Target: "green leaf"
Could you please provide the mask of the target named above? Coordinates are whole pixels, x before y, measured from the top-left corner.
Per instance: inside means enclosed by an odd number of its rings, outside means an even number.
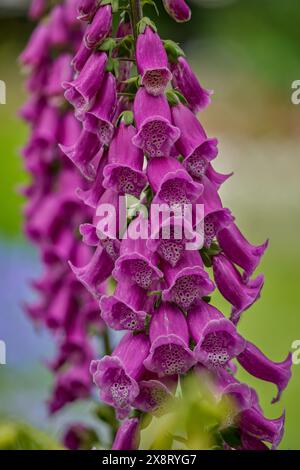
[[[173,90],[169,90],[166,92],[166,96],[168,101],[171,106],[175,106],[179,104],[180,101],[178,97],[174,91]]]
[[[101,51],[107,52],[112,50],[116,45],[116,41],[112,38],[106,38],[101,44],[98,48]]]

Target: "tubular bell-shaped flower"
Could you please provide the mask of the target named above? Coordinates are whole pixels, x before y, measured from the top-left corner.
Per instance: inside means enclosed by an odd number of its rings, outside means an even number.
[[[130,194],[138,198],[141,192],[147,184],[147,179],[143,171],[143,166],[144,158],[142,150],[133,145],[132,140],[136,134],[135,128],[131,125],[126,125],[124,121],[122,121],[117,129],[114,137],[109,149],[108,158],[108,164],[104,169],[104,176],[103,187],[112,189],[121,195]]]
[[[129,284],[128,281],[122,281],[117,284],[115,292],[113,296],[103,296],[100,301],[101,316],[108,326],[115,330],[132,330],[130,331],[143,330],[145,327],[145,322],[147,314],[145,310],[147,298],[146,295],[145,290],[136,285]]]
[[[140,434],[139,427],[139,422],[138,418],[131,418],[124,421],[120,426],[115,437],[112,447],[112,450],[137,450],[139,446],[140,437],[139,432]]]
[[[256,377],[275,384],[278,390],[276,397],[272,401],[273,403],[279,400],[283,391],[288,384],[291,377],[292,357],[290,353],[288,355],[286,359],[282,362],[277,363],[270,360],[255,346],[248,341],[246,347],[244,350],[237,358],[239,362],[247,372]]]
[[[106,356],[97,361],[92,361],[90,368],[94,383],[100,388],[100,398],[105,402],[115,407],[119,417],[123,418],[127,416],[130,410],[132,404],[139,392],[138,382],[144,371],[143,362],[149,353],[150,342],[147,336],[142,333],[135,335],[129,332],[121,340],[114,351],[111,356]]]
[[[246,310],[259,298],[264,282],[264,276],[262,275],[257,276],[256,278],[245,283],[242,278],[239,272],[224,254],[220,254],[213,257],[213,263],[214,277],[217,285],[223,297],[231,303],[233,307],[232,308],[231,319],[235,325],[239,322],[241,314]]]
[[[171,206],[178,205],[190,204],[194,202],[199,198],[203,191],[203,187],[201,183],[194,182],[191,176],[189,175],[178,161],[172,157],[157,157],[149,162],[147,169],[147,174],[149,181],[151,187],[155,193],[152,203],[155,204],[161,204],[165,203]]]
[[[210,96],[214,93],[210,90],[207,90],[202,87],[187,61],[183,56],[180,56],[175,63],[171,63],[171,71],[173,75],[172,83],[175,89],[178,89],[184,96],[193,112],[196,113],[202,110],[208,106],[211,102]]]
[[[120,282],[125,278],[129,280],[131,284],[136,284],[144,289],[149,289],[163,276],[161,271],[156,267],[158,256],[147,248],[147,236],[149,233],[149,225],[148,220],[141,215],[137,217],[132,221],[127,230],[126,236],[121,243],[120,256],[116,262],[113,273],[113,277]],[[132,235],[136,234],[137,238],[133,238]]]
[[[184,158],[183,165],[193,178],[200,179],[205,174],[210,161],[217,157],[218,151],[217,147],[218,143],[218,139],[208,139],[204,130],[200,123],[193,113],[185,106],[181,103],[179,103],[171,108],[173,121],[174,125],[178,127],[181,133],[180,137],[176,143],[176,147]]]
[[[187,319],[191,335],[196,345],[194,351],[195,358],[202,364],[211,369],[216,369],[225,367],[229,361],[239,355],[245,348],[246,342],[237,332],[235,327],[232,322],[225,318],[223,314],[211,305],[203,301],[199,301],[197,305],[190,310]]]
[[[251,245],[245,238],[235,224],[232,224],[219,232],[217,237],[220,246],[222,250],[231,261],[241,267],[244,271],[244,276],[246,279],[250,277],[258,265],[268,245],[268,240],[263,244],[259,246]]]
[[[89,111],[85,113],[83,123],[84,127],[87,131],[95,133],[98,137],[101,143],[105,145],[109,144],[112,138],[114,130],[114,126],[111,122],[117,103],[116,84],[116,79],[111,73],[107,73],[103,81],[101,89],[95,100],[94,104]]]
[[[105,53],[95,51],[87,60],[77,78],[71,82],[65,82],[62,84],[65,89],[65,97],[74,107],[77,118],[81,120],[84,118],[84,113],[89,110],[101,86],[104,77],[107,60],[107,57]]]
[[[189,347],[189,336],[187,324],[185,317],[178,308],[168,303],[163,302],[157,310],[153,313],[150,324],[149,333],[151,344],[150,354],[144,362],[145,367],[151,371],[157,373],[159,377],[167,375],[182,374],[186,373],[195,363],[194,355]]]
[[[82,20],[83,21],[87,21],[91,19],[91,18],[97,10],[98,6],[98,0],[80,0],[77,7],[78,13],[78,19]]]
[[[154,96],[148,94],[144,87],[140,87],[136,95],[134,102],[134,115],[137,126],[138,132],[133,138],[133,143],[151,157],[169,156],[171,152],[173,144],[177,141],[180,135],[179,129],[171,124],[171,114],[169,105],[164,95]]]
[[[163,4],[168,14],[177,22],[186,22],[190,20],[191,16],[191,11],[185,0],[163,0]]]
[[[215,286],[204,269],[201,257],[198,251],[192,250],[186,250],[183,256],[175,267],[165,262],[162,264],[162,268],[166,282],[168,287],[162,292],[162,300],[175,303],[181,308],[185,310],[189,309],[203,297],[208,295],[214,290]]]
[[[101,44],[101,43],[106,37],[109,33],[111,29],[112,25],[112,8],[110,4],[106,5],[100,6],[88,27],[84,36],[84,42],[87,48],[91,49]]]
[[[172,79],[172,75],[168,67],[168,60],[167,55],[159,35],[153,31],[151,27],[147,26],[143,33],[139,34],[136,46],[136,58],[138,70],[142,77],[142,84],[150,95],[158,96],[163,93],[168,83]]]

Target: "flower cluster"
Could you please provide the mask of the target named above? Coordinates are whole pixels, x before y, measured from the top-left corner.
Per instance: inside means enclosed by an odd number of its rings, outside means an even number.
[[[98,304],[69,269],[68,259],[77,265],[85,265],[92,255],[92,249],[82,244],[78,231],[78,225],[91,220],[92,212],[87,206],[83,205],[76,195],[76,189],[84,184],[84,179],[56,144],[60,142],[67,147],[80,136],[80,125],[71,110],[65,104],[61,82],[72,79],[73,71],[70,64],[73,54],[81,40],[83,32],[80,24],[76,19],[77,1],[68,0],[49,9],[48,2],[34,0],[31,6],[30,15],[32,19],[40,20],[20,58],[27,74],[26,87],[31,97],[20,111],[22,118],[30,125],[31,133],[27,144],[22,152],[25,167],[31,176],[31,183],[21,190],[28,200],[24,210],[26,235],[38,248],[44,269],[42,276],[31,283],[38,296],[36,303],[25,307],[26,312],[35,323],[47,327],[53,334],[57,342],[58,350],[57,356],[48,366],[56,376],[52,396],[48,404],[50,413],[54,413],[70,402],[90,396],[92,388],[92,383],[89,373],[89,364],[95,353],[90,337],[91,328],[101,334],[105,326],[98,314]]]
[[[74,351],[70,344],[70,335],[83,342],[76,344],[76,358],[81,357],[80,370],[72,368],[58,378],[58,387],[64,387],[66,379],[85,379],[91,352],[82,336],[82,324],[92,317],[99,303],[101,319],[110,329],[125,332],[113,352],[91,362],[90,371],[99,390],[101,400],[115,409],[117,418],[122,421],[113,445],[113,449],[132,449],[138,446],[139,425],[138,413],[163,413],[165,402],[175,394],[180,376],[208,372],[212,378],[219,397],[231,396],[236,406],[236,414],[227,419],[239,429],[241,449],[262,449],[268,441],[275,449],[283,434],[284,416],[271,421],[263,415],[255,390],[236,379],[237,363],[255,377],[274,383],[279,391],[273,401],[278,401],[290,378],[291,356],[281,363],[274,363],[237,331],[241,316],[260,296],[264,280],[262,275],[252,277],[268,244],[253,247],[240,231],[230,210],[223,207],[219,192],[220,186],[231,176],[218,173],[211,164],[218,154],[218,139],[208,137],[196,115],[210,104],[212,92],[201,86],[181,48],[174,41],[161,39],[153,22],[143,16],[140,2],[80,0],[62,4],[53,9],[48,23],[40,23],[22,57],[23,62],[33,70],[29,87],[34,97],[22,113],[33,123],[33,136],[24,153],[27,167],[37,179],[27,190],[31,202],[27,208],[27,232],[41,247],[43,259],[49,268],[46,278],[37,287],[43,291],[43,307],[33,311],[36,318],[43,317],[50,327],[62,329],[66,334],[55,369]],[[169,237],[163,237],[167,220],[161,220],[155,228],[149,217],[141,213],[128,218],[125,233],[117,238],[112,235],[99,233],[97,208],[104,204],[111,204],[118,209],[123,195],[138,200],[147,206],[149,213],[155,204],[162,204],[177,212],[188,204],[194,212],[197,203],[204,206],[203,230],[204,236],[203,246],[192,250],[187,249],[185,237],[177,237],[177,218],[169,214]],[[184,0],[162,0],[167,11],[177,22],[190,20],[191,12]],[[216,288],[232,306],[230,319],[213,306],[211,295]],[[59,48],[59,55],[50,60],[47,51],[65,41],[77,51],[72,60]],[[67,24],[67,13],[75,3],[82,26],[75,28],[74,18]],[[61,110],[61,90],[56,81],[62,82],[66,101],[72,106],[75,118],[65,107]],[[111,277],[116,281],[115,291],[108,296],[102,288]],[[80,244],[74,235],[75,227],[84,219],[79,228],[84,243]],[[53,319],[53,303],[60,303],[58,318]],[[191,223],[188,235],[197,237],[197,227]],[[79,393],[84,389],[73,384],[70,391]],[[213,268],[214,282],[210,277],[206,268]],[[72,271],[68,273],[64,261],[68,259]],[[84,258],[92,249],[94,254],[85,262]],[[144,237],[132,237],[133,233],[144,233]],[[118,26],[114,28],[114,17],[119,17]],[[74,318],[75,308],[75,327],[68,317]],[[51,408],[59,408],[55,401]],[[86,222],[92,212],[92,220]]]

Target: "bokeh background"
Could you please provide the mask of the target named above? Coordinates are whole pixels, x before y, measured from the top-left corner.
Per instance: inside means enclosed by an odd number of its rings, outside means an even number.
[[[240,327],[241,332],[274,360],[280,361],[284,359],[294,340],[300,339],[300,250],[299,245],[300,203],[300,107],[291,103],[291,83],[300,78],[300,3],[292,0],[193,0],[193,20],[185,25],[175,25],[162,11],[159,20],[163,38],[169,37],[182,43],[204,86],[215,90],[212,106],[199,116],[209,135],[219,137],[220,153],[216,168],[225,172],[234,171],[234,175],[223,187],[222,193],[224,204],[232,209],[242,230],[253,243],[260,243],[269,237],[270,245],[260,268],[267,278],[262,297],[257,304],[244,314]],[[88,405],[84,403],[66,410],[57,417],[49,419],[44,406],[51,378],[41,362],[53,355],[52,339],[43,331],[35,331],[22,312],[22,302],[30,300],[32,294],[27,282],[38,275],[40,267],[36,253],[27,243],[22,234],[22,199],[17,192],[18,185],[26,181],[18,151],[27,137],[27,130],[17,116],[17,110],[25,98],[21,74],[17,60],[33,26],[26,19],[27,0],[0,0],[0,79],[5,81],[7,86],[7,105],[0,105],[0,153],[1,157],[0,186],[0,338],[7,344],[7,366],[0,366],[0,417],[25,420],[46,430],[55,437],[59,437],[63,424],[81,416],[88,417]],[[245,373],[240,375],[258,389],[267,417],[277,417],[286,409],[286,433],[281,445],[281,449],[300,449],[299,425],[300,419],[300,366],[293,366],[293,376],[280,404],[269,405],[275,391],[273,386],[254,379]],[[230,307],[217,297],[215,302],[228,313]]]

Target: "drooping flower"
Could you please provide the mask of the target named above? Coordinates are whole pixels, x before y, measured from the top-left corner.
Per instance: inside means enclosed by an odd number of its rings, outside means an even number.
[[[150,354],[144,362],[145,367],[151,371],[157,373],[159,377],[167,375],[182,374],[186,373],[195,363],[194,355],[189,347],[189,336],[187,324],[185,317],[178,308],[164,301],[157,310],[153,314],[150,323],[149,334],[151,345]]]
[[[172,83],[175,89],[178,89],[184,96],[193,112],[196,113],[204,109],[211,103],[211,99],[212,91],[204,89],[200,84],[196,76],[192,70],[186,59],[182,56],[180,56],[175,63],[171,63],[171,71],[173,75]]]
[[[246,347],[242,353],[237,357],[238,361],[243,367],[248,372],[254,376],[263,380],[274,383],[278,389],[278,393],[272,402],[274,403],[279,400],[283,391],[288,384],[291,377],[292,358],[290,353],[283,362],[276,363],[267,358],[256,346],[249,342],[248,341]]]
[[[129,331],[121,340],[114,351],[111,356],[106,356],[97,361],[92,361],[90,369],[94,383],[100,388],[100,398],[105,402],[115,407],[119,417],[123,418],[127,416],[130,410],[132,404],[139,392],[138,381],[144,371],[143,361],[148,356],[150,345],[148,337],[142,333],[134,335]],[[135,354],[137,350],[140,354]]]
[[[138,70],[142,77],[142,84],[150,95],[157,96],[163,93],[168,83],[172,79],[172,75],[168,67],[168,60],[166,52],[162,42],[158,34],[153,31],[151,27],[147,26],[143,33],[139,34],[136,46],[136,58]]]
[[[91,49],[101,44],[101,43],[106,37],[109,33],[111,29],[112,25],[112,9],[111,5],[107,4],[100,7],[97,11],[92,21],[87,28],[84,37],[84,42],[87,48]]]
[[[80,0],[77,7],[78,13],[78,19],[82,20],[83,21],[89,21],[97,10],[98,6],[98,0]]]
[[[171,152],[173,144],[177,141],[180,135],[180,130],[171,124],[171,114],[169,105],[164,95],[154,96],[148,94],[144,87],[140,87],[136,95],[134,102],[134,115],[138,132],[133,138],[133,143],[151,157],[169,156]]]
[[[232,304],[231,319],[235,325],[239,322],[241,314],[246,310],[259,298],[264,282],[264,275],[258,275],[255,279],[244,282],[239,272],[224,254],[220,254],[213,257],[213,264],[214,276],[217,286],[224,298]]]
[[[113,140],[110,146],[108,156],[108,164],[104,169],[104,176],[103,187],[112,189],[121,195],[130,194],[138,198],[147,183],[147,179],[143,171],[144,156],[142,150],[133,145],[132,140],[136,134],[135,128],[131,125],[126,125],[124,121],[122,121],[117,129]]]
[[[175,267],[172,266],[168,263],[163,263],[162,268],[165,280],[167,284],[167,288],[162,291],[162,300],[175,303],[181,308],[185,310],[189,309],[203,297],[208,295],[214,290],[215,286],[204,269],[201,257],[198,251],[192,250],[187,250]]]
[[[211,305],[203,301],[199,301],[197,305],[190,310],[187,319],[191,335],[196,345],[194,351],[194,355],[199,362],[209,368],[214,369],[225,367],[229,361],[239,355],[245,348],[246,342],[237,332],[235,327],[232,322],[225,318],[223,314]]]

